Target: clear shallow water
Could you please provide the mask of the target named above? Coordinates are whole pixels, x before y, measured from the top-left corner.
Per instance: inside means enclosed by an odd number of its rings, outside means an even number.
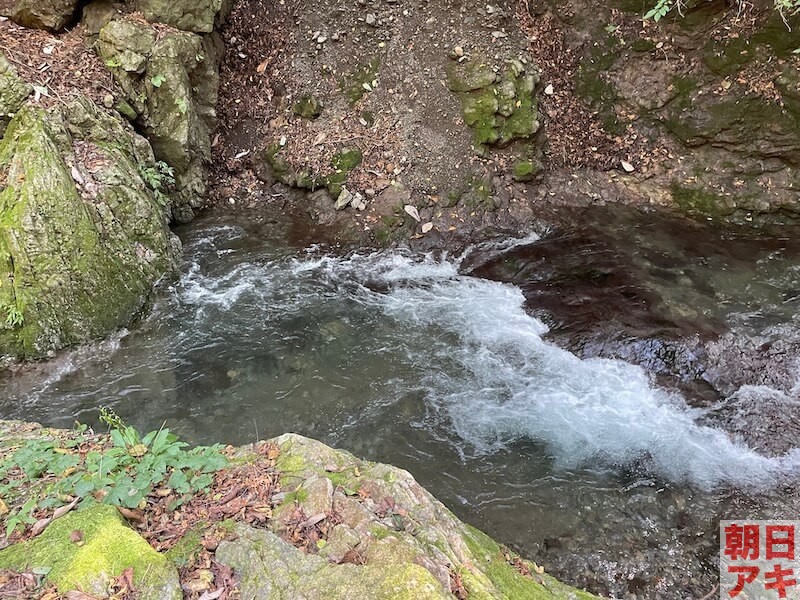
[[[156,428],[164,421],[190,441],[242,443],[291,431],[313,436],[368,458],[390,462],[406,468],[456,512],[539,561],[562,578],[618,597],[667,598],[702,596],[713,587],[717,521],[721,515],[788,514],[800,505],[790,488],[800,477],[800,455],[790,448],[774,457],[759,453],[714,425],[719,406],[694,409],[679,392],[657,386],[642,368],[608,358],[580,358],[548,341],[548,326],[525,310],[526,298],[518,287],[461,274],[467,267],[462,257],[430,256],[397,251],[336,257],[321,249],[291,250],[282,246],[282,223],[255,227],[206,222],[183,233],[186,259],[182,277],[160,293],[152,314],[134,331],[103,344],[79,350],[1,382],[0,416],[68,426],[76,419],[94,424],[98,405],[108,405],[141,430]],[[475,249],[467,262],[498,260],[526,246],[514,241]],[[724,399],[764,422],[758,402],[742,402],[742,393],[764,398],[779,391],[746,388]],[[697,293],[689,285],[671,291],[676,298]],[[787,315],[771,315],[771,328]],[[740,413],[722,409],[724,419]],[[782,278],[791,262],[776,270]]]

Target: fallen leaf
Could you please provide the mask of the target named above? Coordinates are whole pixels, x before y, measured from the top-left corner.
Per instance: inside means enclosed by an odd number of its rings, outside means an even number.
[[[257,73],[262,74],[260,73],[264,73],[268,65],[269,61],[270,60],[266,59],[260,63],[259,64],[256,69]]]
[[[84,536],[83,532],[79,530],[73,530],[70,534],[69,538],[71,542],[76,543],[80,542],[83,540]]]
[[[418,222],[420,222],[421,218],[417,209],[417,208],[412,205],[404,205],[404,211],[414,219]]]
[[[424,224],[423,224],[421,228],[422,233],[426,234],[426,233],[430,232],[433,228],[433,224],[432,222],[428,222]]]

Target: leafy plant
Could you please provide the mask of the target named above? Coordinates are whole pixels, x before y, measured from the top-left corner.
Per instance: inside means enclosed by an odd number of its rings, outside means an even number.
[[[167,199],[165,192],[168,188],[172,187],[175,183],[174,169],[166,163],[162,161],[157,161],[153,167],[145,166],[140,165],[139,170],[140,175],[147,186],[151,188],[159,205],[165,207],[167,203]]]
[[[153,86],[157,88],[160,88],[162,84],[166,81],[166,77],[162,74],[158,74],[153,77],[152,77],[150,81]]]
[[[658,22],[672,10],[675,4],[674,0],[657,0],[656,5],[649,11],[645,14],[644,19],[647,20],[651,20]]]
[[[181,115],[185,115],[188,109],[188,106],[186,100],[182,98],[176,98],[174,102],[176,106],[181,114]]]
[[[14,329],[23,325],[24,321],[24,317],[22,312],[16,304],[8,304],[1,307],[6,313],[5,321],[4,321],[6,329]]]
[[[100,437],[87,435],[85,426],[80,426],[74,435],[61,440],[31,440],[14,452],[0,459],[0,498],[19,496],[18,502],[12,502],[6,517],[6,536],[11,535],[19,526],[36,522],[34,515],[37,511],[51,510],[80,497],[80,505],[97,502],[130,508],[142,507],[152,493],[174,496],[169,509],[176,508],[193,495],[206,492],[213,482],[213,473],[227,465],[227,459],[221,454],[219,445],[190,449],[165,427],[142,436],[110,410],[102,409],[101,420],[110,426],[108,435]]]

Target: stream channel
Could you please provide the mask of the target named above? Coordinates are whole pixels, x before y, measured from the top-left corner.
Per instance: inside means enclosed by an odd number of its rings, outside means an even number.
[[[338,254],[327,247],[287,245],[291,225],[285,219],[205,218],[177,232],[185,245],[181,276],[160,288],[152,311],[135,326],[102,343],[73,350],[0,379],[0,416],[68,427],[76,420],[98,426],[98,406],[108,406],[141,431],[158,428],[164,421],[188,442],[245,444],[293,430],[364,457],[404,467],[459,516],[540,564],[562,580],[616,598],[700,598],[717,582],[718,524],[719,518],[794,518],[800,507],[800,450],[795,449],[800,431],[800,235],[794,232],[771,236],[620,209],[596,209],[586,222],[522,238],[503,238],[453,254],[392,250]]]

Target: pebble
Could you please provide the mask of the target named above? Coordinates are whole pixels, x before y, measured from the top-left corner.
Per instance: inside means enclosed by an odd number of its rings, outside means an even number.
[[[376,16],[372,13],[368,13],[366,17],[366,21],[367,25],[374,26],[376,26],[377,20]]]

